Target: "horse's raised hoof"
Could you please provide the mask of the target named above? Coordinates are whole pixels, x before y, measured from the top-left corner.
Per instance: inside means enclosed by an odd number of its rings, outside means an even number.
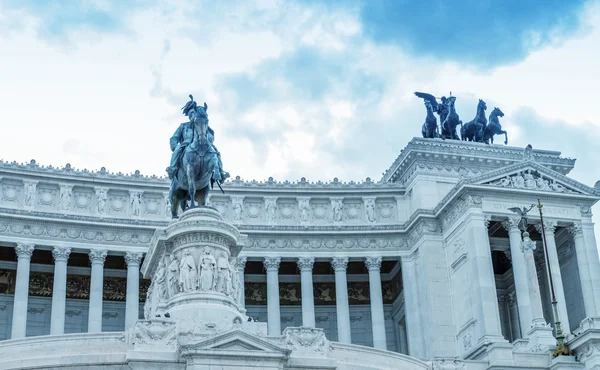
[[[508,141],[505,141],[504,144],[507,145],[508,143]]]

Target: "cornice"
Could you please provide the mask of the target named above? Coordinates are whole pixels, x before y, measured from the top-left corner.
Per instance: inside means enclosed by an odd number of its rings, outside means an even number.
[[[407,183],[411,166],[417,161],[424,160],[430,165],[452,165],[461,164],[466,167],[486,168],[491,169],[524,160],[524,149],[516,147],[450,140],[413,138],[403,150],[391,166],[384,174],[381,182],[394,182],[402,184]],[[531,149],[531,158],[546,167],[550,167],[565,175],[573,168],[575,163],[574,159],[560,157],[560,152],[535,149]]]

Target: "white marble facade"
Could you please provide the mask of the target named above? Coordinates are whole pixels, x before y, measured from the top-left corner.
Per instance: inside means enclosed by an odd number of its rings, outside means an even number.
[[[209,204],[240,230],[242,253],[233,263],[241,270],[239,281],[266,286],[264,303],[246,305],[247,315],[268,325],[268,336],[280,336],[289,327],[322,328],[328,340],[334,341],[328,356],[336,356],[340,370],[354,368],[346,362],[361,352],[351,345],[374,347],[361,353],[374,360],[371,368],[424,368],[438,369],[533,368],[594,369],[600,362],[600,265],[590,208],[600,199],[600,189],[584,185],[567,177],[576,162],[552,151],[429,139],[413,139],[378,182],[370,179],[360,182],[293,182],[231,180],[224,186],[225,194],[212,193]],[[166,194],[169,182],[164,178],[96,171],[43,167],[33,161],[27,164],[0,162],[0,246],[14,248],[17,259],[0,261],[0,271],[14,270],[14,292],[0,295],[0,353],[28,344],[24,338],[50,334],[79,333],[82,344],[103,340],[109,348],[123,349],[117,333],[132,328],[145,311],[139,300],[141,283],[139,270],[156,228],[166,227],[170,221]],[[540,198],[544,205],[544,228],[562,325],[575,356],[552,360],[554,321],[551,309],[546,265],[539,242],[523,240],[514,215],[507,208],[529,206]],[[89,293],[86,299],[66,298],[67,275],[89,275]],[[30,295],[30,276],[40,273],[53,275],[52,296]],[[103,278],[109,276],[127,282],[120,301],[103,300]],[[320,282],[335,286],[335,304],[322,305],[314,300],[313,287]],[[297,305],[282,304],[284,284],[295,284],[305,298]],[[367,287],[368,304],[349,303],[349,286],[360,283]],[[393,301],[386,300],[382,284],[400,278],[403,290]],[[41,265],[30,261],[38,251],[52,252],[53,265]],[[89,268],[69,266],[73,253],[89,255]],[[542,235],[536,208],[529,216],[530,232]],[[280,273],[280,263],[296,263],[299,273],[288,276]],[[104,268],[107,256],[122,258],[122,269]],[[261,263],[262,273],[243,273],[243,266],[248,263]],[[315,263],[330,264],[330,274],[316,274],[313,270]],[[362,264],[363,274],[347,274],[348,263]],[[391,354],[385,362],[377,348],[403,353],[409,356]],[[391,271],[380,272],[385,261],[396,261]]]

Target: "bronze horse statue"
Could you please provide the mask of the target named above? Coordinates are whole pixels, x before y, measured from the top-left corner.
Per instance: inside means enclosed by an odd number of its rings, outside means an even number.
[[[495,107],[490,114],[489,119],[489,124],[485,127],[483,135],[483,140],[487,145],[490,140],[493,145],[493,135],[504,134],[505,138],[504,144],[507,145],[508,141],[507,132],[503,130],[499,121],[499,117],[503,117],[504,114],[499,108]]]
[[[459,118],[459,116],[456,112],[455,106],[456,96],[451,96],[447,98],[448,114],[444,120],[441,124],[442,131],[441,138],[444,139],[449,139],[460,140],[456,131],[456,126],[461,125],[462,127],[462,122]]]
[[[433,107],[430,101],[425,100],[424,104],[426,105],[427,115],[424,123],[422,126],[422,134],[423,138],[439,138],[439,132],[436,118],[433,112]]]
[[[479,98],[476,115],[474,119],[462,125],[461,130],[461,140],[466,141],[483,142],[484,130],[486,126],[488,121],[485,115],[485,111],[487,108],[486,102]]]
[[[169,192],[169,199],[171,203],[171,210],[173,218],[177,218],[177,210],[179,206],[183,212],[188,208],[196,208],[196,202],[198,206],[207,206],[207,200],[210,189],[216,181],[218,187],[224,181],[228,174],[222,171],[222,166],[219,153],[213,145],[214,132],[208,125],[207,105],[198,106],[191,100],[192,106],[183,108],[190,119],[189,123],[182,124],[183,129],[187,130],[185,135],[191,135],[191,141],[189,136],[181,140],[182,152],[179,156],[176,170],[174,174]]]

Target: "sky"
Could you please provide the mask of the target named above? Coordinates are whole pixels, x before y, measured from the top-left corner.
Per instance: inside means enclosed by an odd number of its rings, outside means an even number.
[[[96,170],[102,167],[115,172],[163,175],[170,158],[169,138],[184,119],[180,109],[192,93],[197,101],[206,103],[226,171],[248,180],[297,180],[304,176],[310,181],[379,179],[412,137],[419,136],[425,113],[423,102],[412,94],[417,91],[457,96],[456,108],[463,121],[473,119],[479,97],[487,102],[488,112],[497,105],[506,115],[500,121],[509,134],[509,145],[562,151],[565,157],[578,158],[572,177],[592,187],[600,177],[597,162],[600,157],[598,105],[600,46],[600,1],[554,0],[463,0],[459,1],[367,0],[285,0],[202,1],[0,0],[0,159],[23,162],[35,159],[39,164]]]

